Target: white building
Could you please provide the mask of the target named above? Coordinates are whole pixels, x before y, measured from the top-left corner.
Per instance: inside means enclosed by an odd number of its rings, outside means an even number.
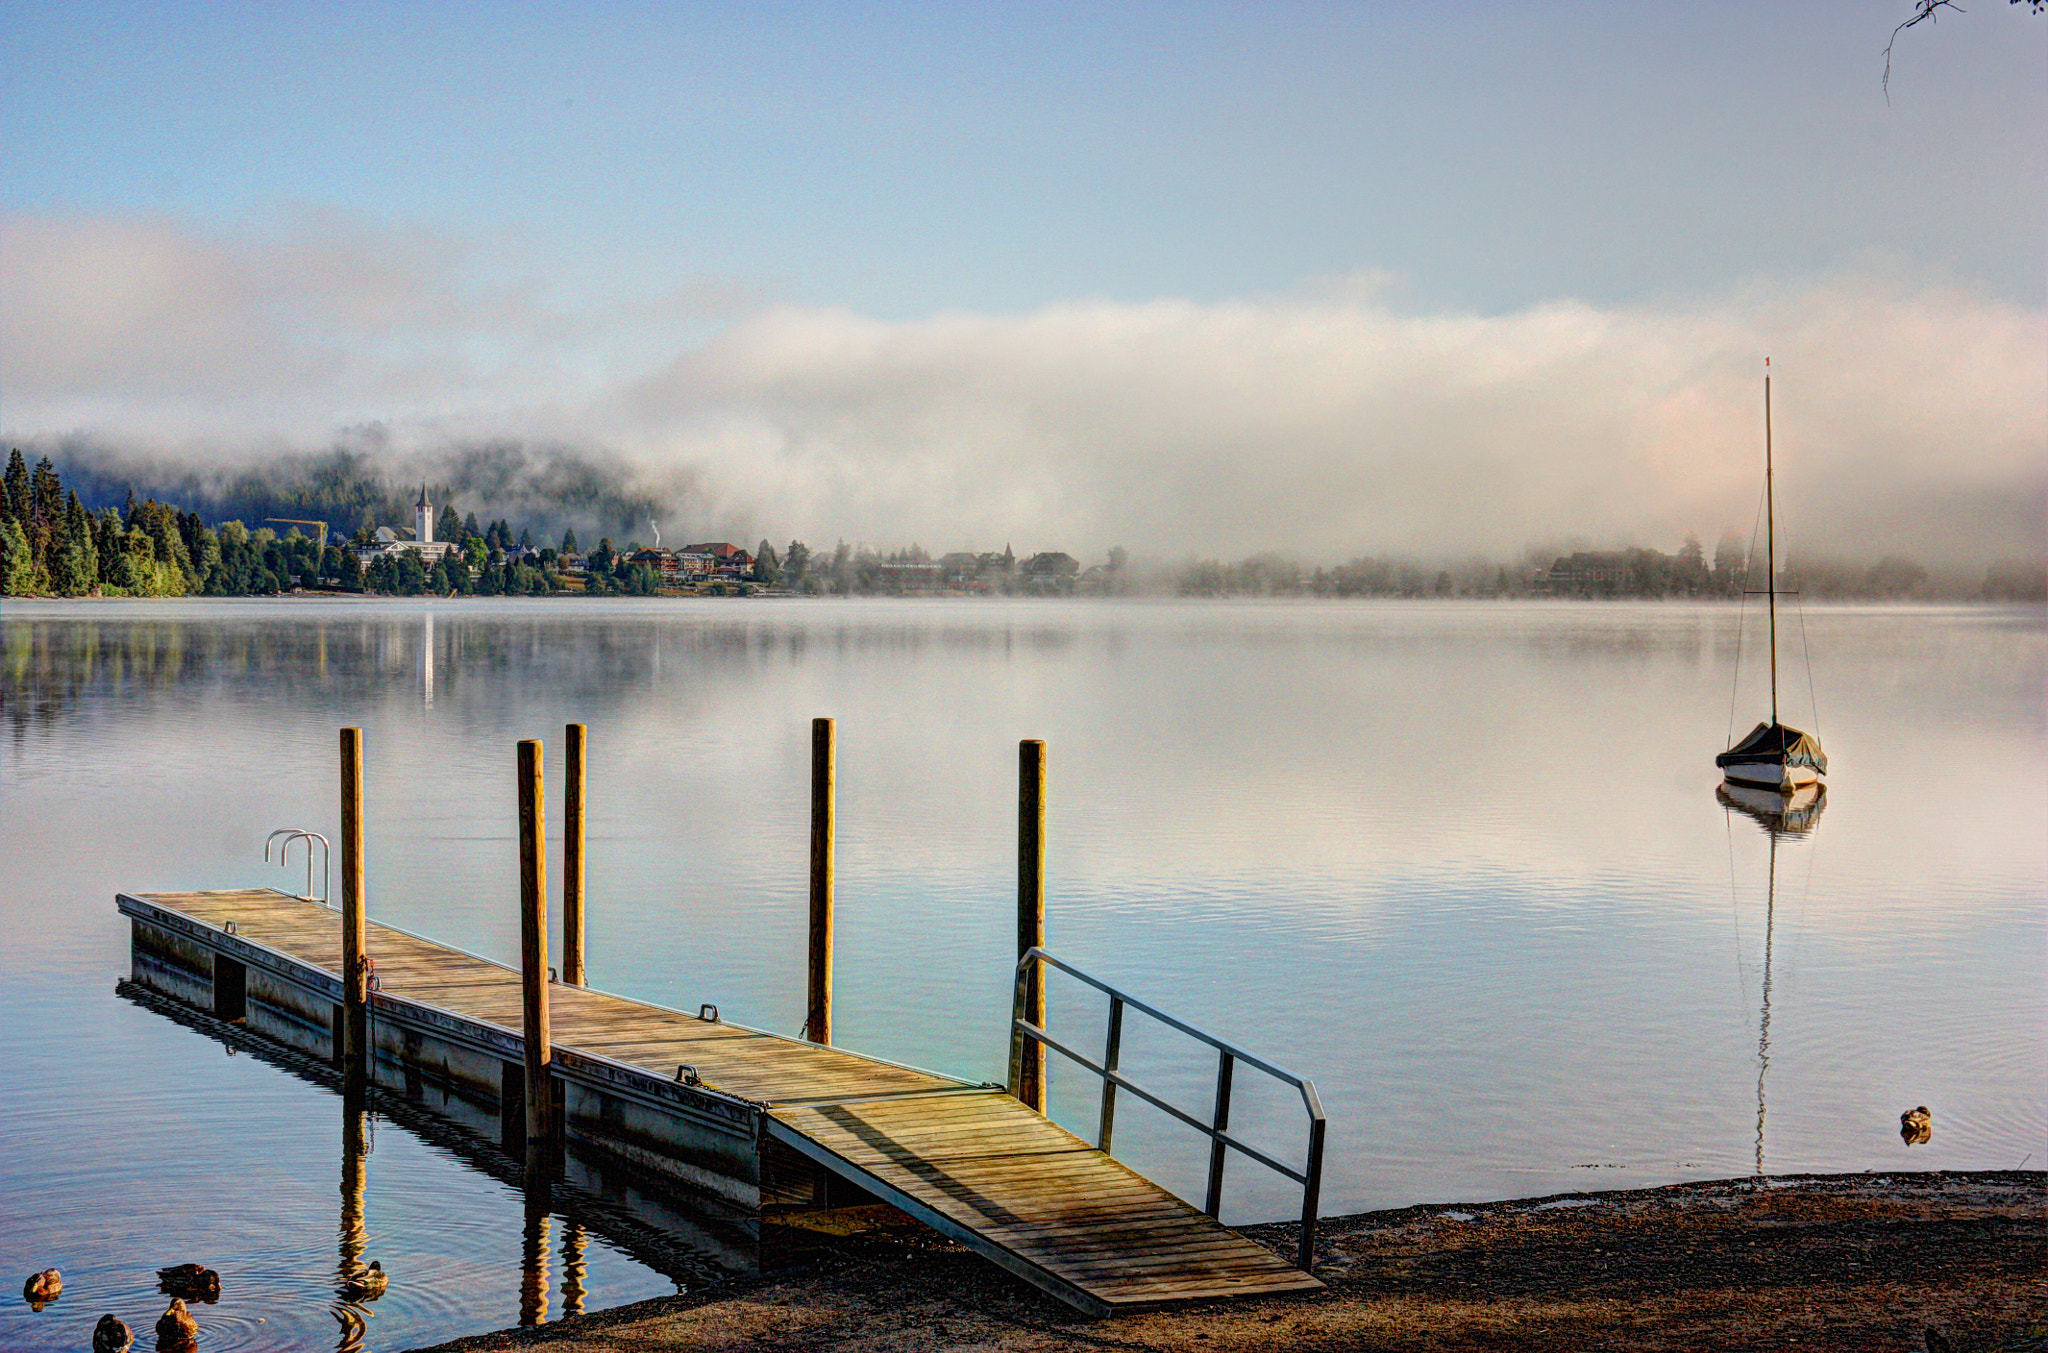
[[[416,523],[411,539],[403,538],[398,530],[388,527],[377,527],[372,544],[355,548],[359,559],[366,566],[379,558],[405,551],[417,553],[423,566],[430,568],[459,547],[453,542],[438,542],[433,539],[434,509],[423,482],[419,499],[416,504]]]

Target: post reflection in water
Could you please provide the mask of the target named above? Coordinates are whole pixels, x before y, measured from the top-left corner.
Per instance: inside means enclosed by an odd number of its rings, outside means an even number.
[[[566,1319],[582,1314],[585,1294],[587,1232],[581,1224],[565,1220],[563,1242],[562,1316]]]
[[[1781,839],[1804,837],[1814,832],[1826,804],[1826,788],[1819,782],[1806,785],[1788,795],[1762,788],[1723,782],[1717,789],[1717,797],[1728,811],[1731,825],[1736,812],[1756,823],[1768,836],[1770,845],[1767,872],[1766,913],[1757,1064],[1757,1104],[1754,1173],[1765,1174],[1766,1079],[1770,1060],[1770,1036],[1777,852]]]
[[[522,1241],[522,1272],[519,1323],[522,1328],[547,1323],[549,1306],[549,1254],[552,1194],[544,1185],[537,1185],[530,1180],[525,1196],[525,1214]]]
[[[350,1298],[346,1288],[361,1270],[368,1242],[365,1209],[367,1159],[370,1149],[366,1089],[360,1073],[348,1075],[343,1088],[342,1204],[339,1227],[335,1317],[342,1327],[336,1347],[339,1353],[360,1353],[365,1347],[366,1315]]]

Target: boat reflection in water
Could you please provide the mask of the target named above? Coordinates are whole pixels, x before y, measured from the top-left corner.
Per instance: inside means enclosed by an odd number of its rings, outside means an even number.
[[[1765,1174],[1766,1077],[1769,1068],[1772,974],[1778,848],[1781,840],[1806,838],[1815,830],[1826,805],[1827,791],[1823,782],[1811,781],[1789,791],[1725,781],[1717,787],[1716,796],[1732,818],[1738,814],[1756,824],[1770,839],[1766,897],[1766,918],[1759,1026],[1755,1173]]]
[[[1814,829],[1826,805],[1826,788],[1823,782],[1809,782],[1788,793],[1762,786],[1725,781],[1717,787],[1716,795],[1723,805],[1750,819],[1772,836],[1774,842],[1780,835],[1805,835]]]

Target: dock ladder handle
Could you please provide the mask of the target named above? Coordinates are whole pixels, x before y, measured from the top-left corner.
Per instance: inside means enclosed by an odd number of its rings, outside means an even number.
[[[295,840],[305,839],[306,843],[307,884],[304,899],[331,906],[328,894],[328,882],[331,872],[331,850],[327,838],[318,833],[301,829],[281,828],[273,831],[264,843],[264,861],[269,862],[272,842],[280,835],[286,837],[279,851],[279,864],[282,868],[286,863],[290,844]],[[316,840],[322,848],[322,892],[317,899],[312,894],[313,867],[312,844]]]
[[[1209,1137],[1212,1142],[1205,1212],[1213,1218],[1219,1214],[1227,1149],[1235,1149],[1304,1187],[1297,1267],[1312,1273],[1327,1120],[1313,1082],[1168,1014],[1055,957],[1043,949],[1033,947],[1018,960],[1013,1000],[1009,1093],[1018,1094],[1024,1040],[1028,1038],[1059,1053],[1100,1077],[1103,1083],[1097,1147],[1107,1154],[1111,1150],[1116,1089],[1125,1089]],[[1206,1123],[1131,1080],[1119,1070],[1124,1007],[1128,1006],[1219,1050],[1215,1100],[1211,1120]],[[1241,1062],[1266,1073],[1300,1092],[1310,1122],[1305,1169],[1298,1171],[1227,1132],[1234,1067]],[[1110,1000],[1104,1059],[1101,1065],[1022,1017],[1027,979],[1034,963],[1050,965],[1103,992]]]

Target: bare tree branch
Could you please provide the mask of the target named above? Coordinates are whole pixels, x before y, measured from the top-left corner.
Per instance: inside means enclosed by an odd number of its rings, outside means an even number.
[[[1885,65],[1882,84],[1886,100],[1889,105],[1889,94],[1888,87],[1893,45],[1899,33],[1923,21],[1935,19],[1939,9],[1945,7],[1954,9],[1959,13],[1965,12],[1951,0],[1915,0],[1916,10],[1915,14],[1895,28],[1885,50]],[[2037,11],[2046,0],[2031,0]]]

